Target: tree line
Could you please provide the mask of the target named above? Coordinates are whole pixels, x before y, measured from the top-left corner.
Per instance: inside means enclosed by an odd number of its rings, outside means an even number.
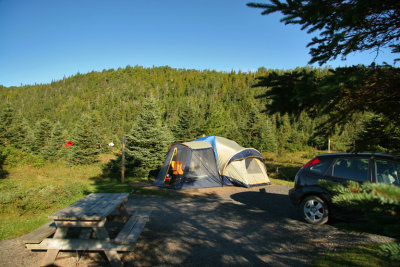
[[[168,143],[179,141],[190,141],[203,135],[218,135],[234,140],[243,146],[255,148],[263,152],[279,152],[305,150],[314,148],[327,149],[327,137],[318,134],[319,125],[326,119],[327,114],[316,114],[309,110],[303,110],[297,113],[275,109],[269,98],[264,95],[277,91],[273,84],[263,84],[268,77],[274,76],[283,78],[296,72],[315,73],[322,77],[330,76],[328,69],[300,68],[288,71],[268,70],[262,67],[255,72],[224,72],[175,69],[168,67],[158,67],[148,68],[128,66],[122,69],[75,75],[53,83],[17,87],[1,88],[0,93],[0,141],[3,146],[12,146],[41,156],[46,160],[65,159],[76,163],[87,164],[93,162],[96,154],[109,151],[108,143],[113,142],[117,147],[121,147],[122,135],[129,136],[142,132],[139,128],[145,125],[147,113],[155,112],[154,118],[147,127],[161,129],[166,133]],[[345,150],[360,134],[366,114],[354,114],[346,124],[333,126],[330,136],[337,150]],[[298,96],[289,91],[281,105],[296,107],[294,101]],[[75,146],[65,147],[66,141],[73,141]],[[311,93],[314,85],[305,83]],[[144,121],[138,126],[138,120]],[[151,107],[146,106],[151,101]],[[150,137],[157,139],[157,135]]]

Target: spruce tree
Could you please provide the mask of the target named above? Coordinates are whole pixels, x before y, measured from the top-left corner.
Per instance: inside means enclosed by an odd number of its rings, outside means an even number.
[[[262,135],[261,128],[262,130],[262,122],[263,120],[262,115],[256,105],[252,104],[250,108],[250,110],[246,124],[246,129],[244,132],[246,135],[247,143],[246,147],[252,147],[257,149],[261,149]]]
[[[13,122],[12,129],[11,127],[10,143],[17,148],[24,148],[25,146],[25,140],[28,133],[29,127],[28,123],[27,122],[22,116],[18,115],[16,115]]]
[[[186,106],[181,112],[179,116],[178,123],[172,129],[172,130],[177,141],[190,141],[196,138],[200,135],[201,135],[201,127],[199,123],[200,119],[198,115],[192,106]]]
[[[282,13],[283,17],[280,21],[286,24],[296,24],[301,25],[301,30],[306,30],[309,34],[314,33],[315,35],[307,46],[310,47],[310,53],[312,57],[309,63],[313,63],[317,62],[321,65],[340,56],[344,58],[349,54],[360,51],[374,51],[378,54],[381,49],[386,48],[390,48],[392,53],[396,54],[400,53],[400,32],[399,23],[400,19],[399,2],[395,0],[365,1],[359,0],[346,1],[338,0],[325,1],[315,0],[294,1],[290,0],[283,1],[277,0],[273,0],[268,3],[248,3],[247,6],[263,9],[261,15],[268,15],[277,12]]]
[[[260,150],[264,152],[277,152],[278,148],[278,143],[276,131],[276,124],[275,120],[271,119],[272,118],[267,117],[261,128],[261,139]]]
[[[287,113],[282,116],[281,117],[279,121],[279,136],[278,141],[279,139],[278,146],[278,153],[282,153],[287,147],[288,141],[291,135],[291,130],[292,132],[289,116]]]
[[[31,127],[28,126],[30,125],[27,125],[26,130],[26,135],[24,139],[23,144],[26,150],[32,152],[34,152],[35,144],[35,136],[34,132]]]
[[[48,158],[52,161],[59,159],[61,157],[62,151],[63,148],[65,143],[65,139],[63,131],[63,128],[60,123],[61,122],[57,122],[54,126],[51,133],[51,140],[49,146],[48,154]]]
[[[222,105],[222,103],[215,103],[211,104],[206,115],[206,121],[204,130],[206,135],[211,136],[209,135],[221,136],[225,134],[227,126],[227,122],[226,121],[227,119],[225,110]]]
[[[42,154],[43,157],[47,159],[49,151],[48,152],[51,137],[51,133],[52,127],[50,120],[44,119],[36,123],[34,137],[35,135],[35,141],[33,145],[33,151],[38,154]]]
[[[159,108],[156,101],[152,98],[148,98],[143,104],[142,110],[139,114],[130,132],[126,137],[126,165],[135,177],[148,177],[153,175],[161,165],[172,139],[172,135],[168,128],[162,125]]]
[[[15,115],[15,111],[13,107],[11,105],[7,104],[3,109],[0,114],[0,144],[5,145],[10,144],[13,132],[11,131]]]
[[[90,115],[84,114],[76,125],[74,132],[72,137],[73,145],[71,149],[72,155],[72,161],[76,164],[89,164],[93,163],[97,161],[97,156],[99,152],[100,137],[96,129],[92,119]]]

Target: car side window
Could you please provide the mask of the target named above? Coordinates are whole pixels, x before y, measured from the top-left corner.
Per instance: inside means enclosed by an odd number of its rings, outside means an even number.
[[[336,161],[333,167],[333,176],[361,181],[368,181],[368,167],[369,161],[368,159],[356,158],[341,158]]]
[[[330,160],[328,161],[323,161],[314,165],[313,165],[310,167],[309,168],[310,171],[315,172],[320,174],[324,174],[325,172],[329,167],[332,161]]]
[[[400,185],[399,177],[400,169],[400,163],[394,161],[384,160],[380,160],[378,159],[374,162],[376,162],[376,174],[377,182],[385,183],[389,184]]]

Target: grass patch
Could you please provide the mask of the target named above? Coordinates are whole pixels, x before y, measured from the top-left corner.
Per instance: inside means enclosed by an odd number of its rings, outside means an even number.
[[[320,152],[313,151],[309,152],[298,152],[288,153],[290,152],[280,154],[274,153],[262,153],[265,159],[265,163],[269,177],[273,179],[289,181],[293,182],[296,174],[301,167],[307,162],[312,159],[315,155],[320,154]]]
[[[269,177],[271,178],[269,178],[272,183],[272,184],[281,185],[293,186],[294,184],[294,182],[293,181],[289,181],[280,179],[276,179]]]
[[[0,240],[11,239],[23,235],[32,231],[38,228],[49,221],[46,214],[43,214],[39,216],[35,215],[22,216],[18,216],[5,214],[0,214],[0,219],[1,223],[0,228]]]
[[[327,253],[315,261],[312,266],[319,267],[331,266],[332,267],[352,266],[369,267],[396,266],[400,266],[400,261],[395,261],[386,256],[381,253],[380,244],[374,244],[372,245],[364,245],[355,247],[345,251],[339,252],[331,252]]]

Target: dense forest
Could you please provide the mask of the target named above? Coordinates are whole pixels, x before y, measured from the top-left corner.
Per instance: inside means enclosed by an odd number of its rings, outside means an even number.
[[[94,148],[100,151],[110,149],[107,144],[113,142],[120,149],[123,135],[130,136],[135,129],[139,117],[150,112],[156,112],[159,123],[153,123],[154,127],[170,132],[165,138],[170,141],[189,141],[203,135],[216,135],[233,139],[243,146],[256,148],[263,152],[277,152],[303,150],[317,148],[326,150],[328,142],[327,136],[318,134],[318,127],[326,119],[326,115],[310,114],[306,110],[297,114],[274,112],[268,107],[272,100],[264,96],[271,88],[260,85],[260,81],[269,75],[276,74],[283,75],[300,71],[313,72],[323,77],[329,75],[329,69],[300,68],[288,71],[259,69],[255,72],[224,72],[175,69],[168,67],[158,67],[148,68],[127,66],[123,69],[78,74],[52,83],[17,87],[0,87],[1,133],[1,141],[3,145],[11,145],[42,156],[46,159],[67,158],[81,158],[81,163],[91,163],[80,156],[89,153]],[[362,131],[365,119],[369,114],[351,114],[351,118],[346,124],[333,126],[330,136],[333,149],[346,150],[352,147],[353,142]],[[68,153],[67,141],[87,142],[80,152]],[[151,100],[152,110],[145,106]]]

